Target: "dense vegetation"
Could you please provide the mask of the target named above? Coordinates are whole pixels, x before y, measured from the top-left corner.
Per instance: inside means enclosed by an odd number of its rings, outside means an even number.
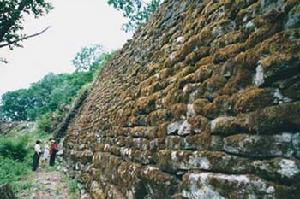
[[[38,82],[33,84],[30,88],[26,89],[22,89],[15,91],[5,93],[2,98],[3,102],[1,109],[2,114],[5,119],[18,120],[34,120],[38,117],[50,111],[53,111],[59,107],[59,105],[69,103],[73,95],[75,95],[77,90],[79,90],[82,85],[92,80],[92,75],[88,73],[61,74],[56,75],[51,73]]]
[[[9,138],[1,136],[0,139],[0,163],[1,161],[0,168],[0,184],[4,184],[8,183],[12,185],[16,190],[18,180],[23,176],[30,172],[31,166],[31,153],[32,149],[28,145],[29,140],[29,136],[23,136],[13,137]]]
[[[9,158],[7,158],[0,156],[0,163],[1,161],[0,170],[0,185],[3,184],[8,184],[13,185],[13,188],[16,189],[18,188],[16,184],[21,177],[29,173],[31,168],[31,157],[28,157],[27,161],[16,161]]]
[[[2,115],[5,119],[18,120],[34,120],[40,116],[47,113],[47,112],[56,110],[61,105],[69,103],[72,98],[81,87],[83,85],[91,81],[93,77],[92,73],[86,72],[78,72],[71,74],[60,74],[56,75],[51,73],[47,75],[41,80],[38,82],[33,84],[30,88],[26,89],[22,89],[5,93],[2,98],[2,103],[1,109]]]
[[[45,129],[47,124],[43,124],[44,121],[50,119],[53,112],[59,113],[65,111],[66,105],[70,104],[80,89],[85,85],[90,83],[106,61],[111,57],[111,53],[106,53],[98,54],[97,59],[93,51],[89,53],[82,53],[87,48],[83,48],[76,57],[82,54],[82,60],[91,58],[91,53],[94,57],[92,62],[88,62],[88,64],[83,66],[85,70],[81,70],[79,66],[73,74],[55,74],[51,73],[47,75],[40,81],[31,85],[30,88],[7,92],[3,94],[0,109],[0,119],[6,120],[19,121],[25,120],[29,121],[33,121],[37,119],[41,119],[40,125],[45,126]]]
[[[2,138],[0,141],[0,153],[2,157],[7,158],[18,161],[24,161],[25,158],[28,152],[26,146],[28,139],[27,141],[26,137],[22,137],[21,139],[15,139],[17,140],[10,138]]]
[[[23,132],[15,132],[6,136],[0,134],[0,185],[5,184],[10,184],[13,188],[15,192],[29,188],[30,188],[30,182],[27,183],[21,182],[21,179],[24,179],[27,175],[31,173],[32,166],[32,162],[33,148],[34,144],[37,139],[42,140],[48,140],[50,135],[37,129],[31,132],[31,130],[27,132],[21,131]]]

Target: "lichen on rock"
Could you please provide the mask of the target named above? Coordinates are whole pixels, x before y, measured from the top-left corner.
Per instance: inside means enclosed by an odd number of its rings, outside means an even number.
[[[238,198],[299,198],[300,166],[300,53],[299,0],[219,0],[189,1],[165,0],[158,11],[145,26],[140,28],[134,35],[102,70],[88,95],[75,116],[70,122],[64,141],[64,156],[68,164],[68,171],[82,182],[85,189],[95,198],[119,199],[128,198],[149,198],[154,199],[167,198]]]

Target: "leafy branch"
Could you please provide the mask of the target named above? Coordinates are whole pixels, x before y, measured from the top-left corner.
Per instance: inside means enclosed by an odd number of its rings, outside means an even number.
[[[48,27],[47,27],[41,31],[30,35],[25,35],[21,37],[11,41],[7,41],[7,43],[3,43],[1,44],[0,42],[0,48],[7,46],[9,46],[15,44],[16,44],[21,41],[26,40],[30,38],[32,38],[42,34],[46,32],[50,27],[49,25]]]

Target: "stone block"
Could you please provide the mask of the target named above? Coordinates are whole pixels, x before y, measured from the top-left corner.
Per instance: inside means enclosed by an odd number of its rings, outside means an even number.
[[[259,198],[277,198],[277,196],[281,190],[277,190],[275,185],[269,182],[255,176],[251,175],[237,175],[229,174],[211,173],[207,173],[204,172],[200,173],[188,173],[183,176],[182,191],[183,196],[189,198],[193,199],[222,198],[250,198],[254,197],[259,196]],[[282,186],[281,189],[289,190],[289,188]]]
[[[249,128],[255,130],[257,133],[262,134],[273,134],[281,132],[287,132],[298,131],[300,127],[300,103],[296,102],[294,103],[286,103],[275,106],[268,107],[264,109],[256,111],[250,114],[249,121]]]
[[[257,158],[262,158],[277,157],[281,156],[285,157],[289,157],[293,156],[295,152],[292,143],[292,133],[283,133],[281,134],[268,136],[268,135],[263,136],[261,135],[254,135],[242,134],[234,135],[224,138],[224,150],[229,153],[237,155],[242,156]]]
[[[210,122],[210,130],[213,134],[220,135],[224,135],[224,136],[228,135],[237,134],[243,132],[248,132],[249,127],[249,120],[247,116],[245,115],[240,115],[236,117],[228,116],[222,116],[215,119]]]

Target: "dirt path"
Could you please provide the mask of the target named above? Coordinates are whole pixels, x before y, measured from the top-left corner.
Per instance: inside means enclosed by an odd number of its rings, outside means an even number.
[[[25,179],[23,181],[28,184],[29,188],[25,190],[20,191],[18,194],[18,198],[25,199],[76,199],[80,198],[78,194],[78,193],[70,191],[70,183],[65,176],[61,173],[57,171],[51,171],[44,169],[40,170],[40,171],[33,173]]]

